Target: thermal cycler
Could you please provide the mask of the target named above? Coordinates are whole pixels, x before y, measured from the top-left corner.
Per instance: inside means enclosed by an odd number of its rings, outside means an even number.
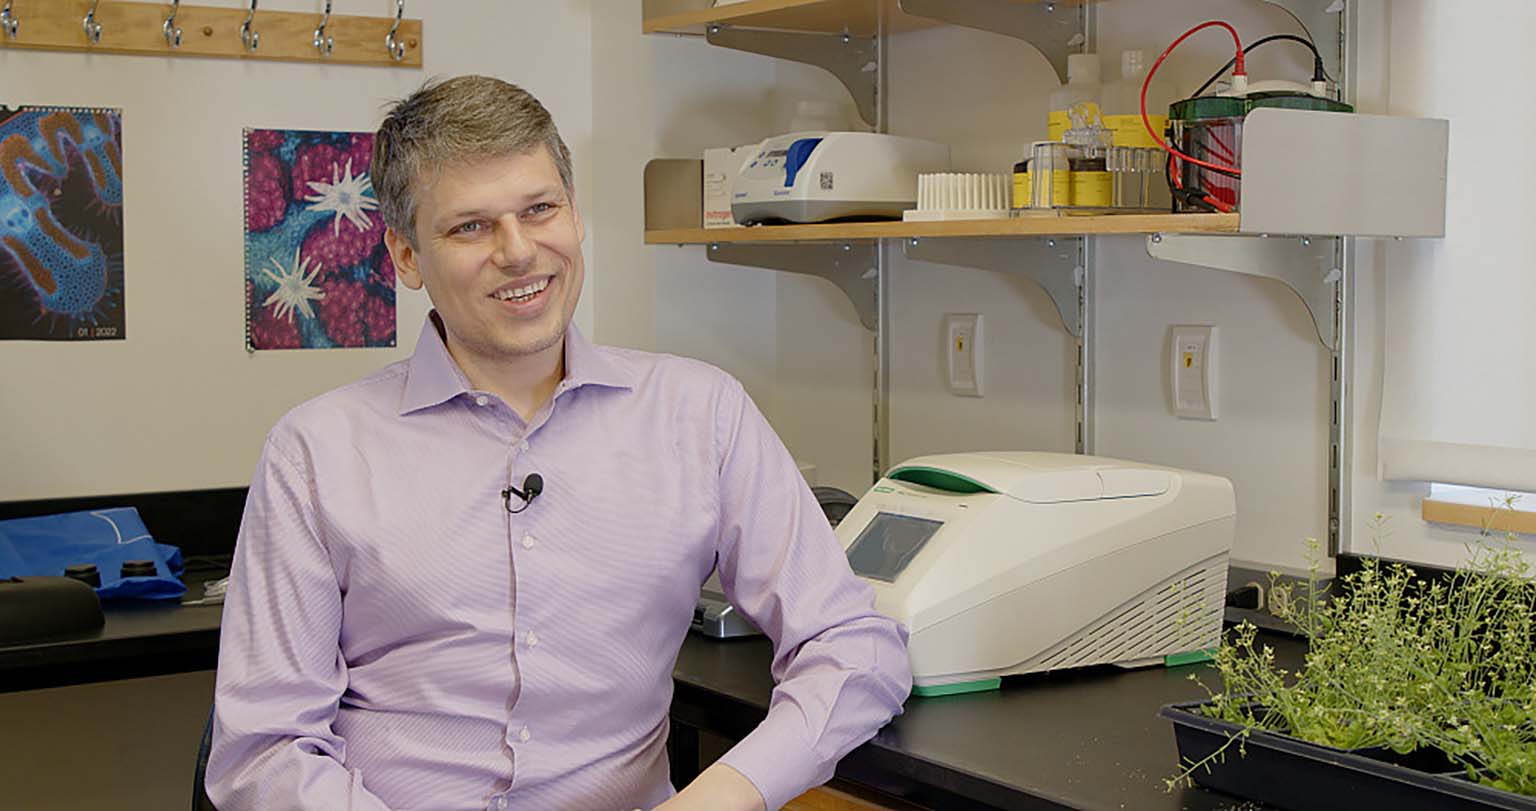
[[[909,653],[917,695],[938,695],[998,687],[1002,676],[1102,664],[1131,667],[1169,662],[1218,645],[1223,615],[1228,561],[1235,531],[1235,503],[1231,482],[1218,476],[1092,456],[1025,452],[988,452],[918,457],[892,469],[853,508],[835,530],[854,572],[873,584],[877,608],[910,629]]]

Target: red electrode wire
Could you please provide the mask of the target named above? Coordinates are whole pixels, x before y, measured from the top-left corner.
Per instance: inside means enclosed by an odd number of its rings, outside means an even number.
[[[1177,168],[1176,158],[1171,152],[1168,156],[1168,173],[1176,189],[1183,190],[1182,178]],[[1202,194],[1201,199],[1218,211],[1224,213],[1231,213],[1235,210],[1233,206],[1220,200],[1209,194]]]
[[[1233,71],[1234,76],[1246,76],[1245,57],[1239,36],[1234,27],[1225,21],[1212,20],[1191,28],[1173,42],[1159,57],[1148,72],[1140,96],[1140,105],[1142,120],[1147,131],[1160,147],[1172,155],[1196,165],[1231,175],[1241,175],[1241,171],[1235,167],[1208,162],[1190,156],[1168,144],[1152,126],[1147,111],[1147,94],[1153,77],[1162,63],[1185,39],[1206,28],[1219,26],[1226,29],[1231,35],[1234,41],[1236,53]],[[1231,206],[1221,206],[1229,210]]]

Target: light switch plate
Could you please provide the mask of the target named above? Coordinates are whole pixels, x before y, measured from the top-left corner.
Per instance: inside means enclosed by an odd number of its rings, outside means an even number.
[[[982,315],[978,314],[945,314],[944,319],[945,359],[948,387],[955,395],[979,397],[983,396],[982,383],[983,376],[982,349],[984,343]]]
[[[1217,381],[1216,370],[1217,327],[1208,325],[1177,325],[1172,327],[1171,355],[1169,365],[1175,415],[1181,418],[1217,420],[1216,388]]]

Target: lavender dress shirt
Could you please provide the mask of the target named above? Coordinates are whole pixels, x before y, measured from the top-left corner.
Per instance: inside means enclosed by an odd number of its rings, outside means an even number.
[[[856,577],[783,444],[734,378],[699,361],[592,345],[572,326],[565,337],[566,375],[549,403],[528,424],[494,394],[474,390],[447,351],[431,315],[412,357],[295,408],[270,431],[248,496],[224,611],[207,788],[220,811],[480,809],[614,811],[651,807],[672,796],[665,746],[673,667],[703,581],[716,566],[728,598],[773,639],[776,688],[766,720],[722,759],[755,784],[771,810],[829,777],[837,761],[899,712],[911,686],[903,628],[874,610],[872,591]],[[525,511],[509,515],[499,491],[539,472],[546,489]]]

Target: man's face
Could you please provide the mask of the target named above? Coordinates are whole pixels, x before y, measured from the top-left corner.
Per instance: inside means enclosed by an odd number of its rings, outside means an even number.
[[[469,353],[484,361],[504,362],[535,354],[559,344],[576,307],[585,274],[580,246],[585,229],[548,150],[541,146],[532,152],[479,160],[441,168],[433,179],[417,179],[416,248],[391,229],[385,236],[399,276],[407,288],[419,289],[424,285],[443,322],[450,350]]]

